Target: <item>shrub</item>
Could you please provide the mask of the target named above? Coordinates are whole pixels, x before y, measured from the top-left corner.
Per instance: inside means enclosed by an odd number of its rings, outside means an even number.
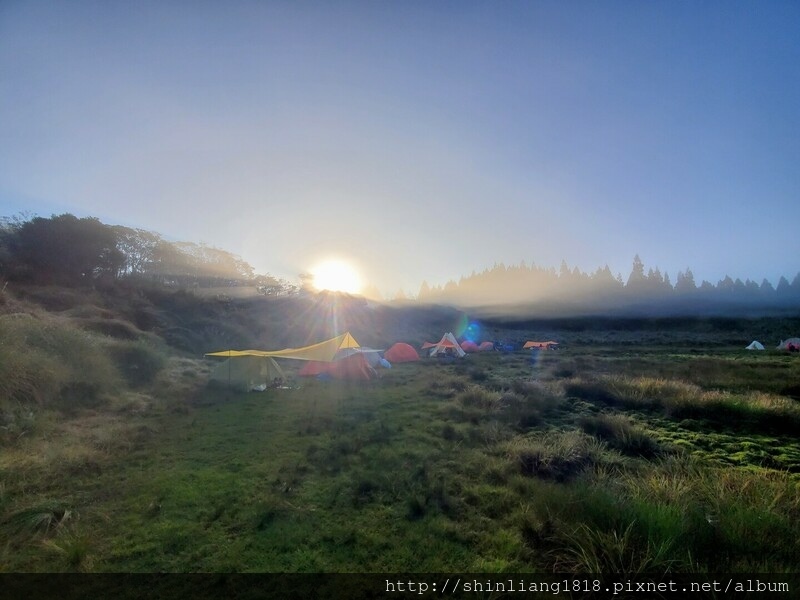
[[[164,354],[149,343],[141,341],[116,341],[109,345],[109,350],[117,367],[132,387],[140,387],[152,382],[157,375],[166,364],[166,358]]]

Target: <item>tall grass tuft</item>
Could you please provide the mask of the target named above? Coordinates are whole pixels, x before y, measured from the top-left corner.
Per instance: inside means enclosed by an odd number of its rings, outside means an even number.
[[[80,405],[92,405],[97,403],[103,394],[119,385],[119,374],[104,348],[102,339],[77,329],[56,319],[42,320],[34,318],[17,319],[6,316],[0,318],[0,411],[7,413],[16,405],[45,407],[54,406],[64,409],[70,409]]]
[[[611,447],[628,456],[637,456],[645,458],[652,458],[659,455],[662,451],[661,446],[640,427],[635,425],[629,418],[622,415],[598,414],[600,415],[584,416],[578,419],[579,426],[587,433],[595,436],[604,441]]]
[[[500,410],[502,406],[501,402],[501,398],[499,394],[491,392],[479,386],[471,386],[457,396],[457,401],[463,406],[469,408],[477,408],[489,412],[496,412]]]
[[[672,557],[673,540],[643,540],[637,537],[634,522],[623,528],[606,530],[593,527],[586,524],[580,524],[563,537],[565,547],[556,560],[557,570],[564,572],[607,573],[622,573],[626,574],[668,572],[674,568],[676,561]]]
[[[56,501],[47,501],[33,506],[15,511],[6,516],[0,523],[0,529],[13,536],[30,536],[39,534],[46,535],[58,529],[73,518],[73,511],[63,503]]]
[[[91,547],[90,538],[86,535],[66,534],[54,539],[47,539],[42,542],[42,547],[60,557],[66,564],[69,569],[76,571],[82,571],[91,569],[92,563],[89,554]]]
[[[555,394],[540,383],[515,379],[511,384],[511,389],[503,394],[502,398],[504,418],[510,424],[522,430],[528,429],[540,424],[562,406],[563,399]]]
[[[603,450],[603,444],[577,430],[567,432],[550,432],[537,436],[519,437],[508,443],[507,455],[518,464],[521,474],[559,481],[564,481],[574,477],[586,468],[597,461]]]

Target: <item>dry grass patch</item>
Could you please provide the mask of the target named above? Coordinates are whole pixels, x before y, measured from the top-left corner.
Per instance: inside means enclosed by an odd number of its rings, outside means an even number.
[[[704,390],[695,385],[679,381],[646,377],[608,376],[590,380],[572,379],[563,386],[566,394],[586,401],[608,406],[663,412],[667,417],[675,419],[703,419],[710,425],[717,427],[791,434],[795,433],[800,425],[800,404],[788,398],[759,391],[739,393],[717,390]]]

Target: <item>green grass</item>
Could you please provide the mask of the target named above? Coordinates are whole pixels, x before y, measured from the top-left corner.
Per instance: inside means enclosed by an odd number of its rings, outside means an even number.
[[[391,368],[380,380],[355,384],[300,379],[295,389],[246,394],[205,387],[208,369],[202,361],[170,355],[146,340],[109,339],[65,326],[3,322],[6,331],[29,331],[35,340],[18,369],[34,382],[26,388],[24,377],[4,383],[13,393],[3,398],[5,446],[0,449],[0,529],[6,542],[0,570],[125,572],[130,571],[316,572],[587,571],[623,572],[793,570],[796,564],[796,541],[800,536],[800,453],[797,402],[778,391],[797,381],[798,364],[778,355],[745,359],[742,373],[727,366],[738,361],[732,348],[695,356],[667,344],[635,353],[625,344],[544,352],[534,365],[526,354],[484,354],[450,364],[429,360]],[[75,403],[64,411],[64,387],[80,381],[98,384],[105,400],[99,405]],[[105,376],[94,382],[56,369],[106,356]],[[81,350],[80,360],[63,356],[64,346]],[[126,373],[120,355],[141,366]],[[43,365],[45,374],[31,375],[30,361]],[[33,425],[26,421],[29,409],[36,413]]]

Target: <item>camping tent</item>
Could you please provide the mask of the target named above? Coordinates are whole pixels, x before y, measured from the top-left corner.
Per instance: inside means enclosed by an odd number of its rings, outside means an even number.
[[[210,353],[205,356],[245,357],[272,358],[283,358],[322,363],[339,363],[350,361],[338,367],[326,369],[333,377],[342,379],[346,378],[363,379],[362,374],[371,372],[367,357],[372,355],[377,363],[380,359],[379,351],[370,349],[363,349],[351,334],[347,332],[336,337],[319,343],[299,348],[290,348],[274,351],[249,350],[240,351],[232,350]]]
[[[751,350],[765,350],[765,347],[759,342],[754,340],[753,342],[744,349]]]
[[[461,347],[465,352],[470,353],[479,352],[479,346],[472,341],[468,340],[465,340],[461,343]]]
[[[349,332],[347,332],[336,337],[319,343],[299,348],[291,348],[275,351],[264,352],[263,355],[269,356],[302,360],[314,360],[326,362],[333,361],[341,350],[344,350],[361,347]]]
[[[462,358],[466,354],[457,341],[452,333],[449,332],[444,334],[440,341],[431,348],[430,352],[430,356],[438,356],[451,354]]]
[[[409,344],[398,342],[389,348],[384,354],[384,358],[393,363],[399,363],[419,360],[419,356],[415,349]]]
[[[523,349],[530,349],[534,348],[543,349],[556,349],[558,346],[558,342],[552,341],[528,341],[524,344]]]
[[[359,347],[357,348],[347,348],[339,350],[334,357],[333,361],[337,361],[355,354],[363,354],[369,365],[375,367],[379,365],[381,359],[380,354],[381,350],[365,347]]]
[[[309,361],[298,373],[299,376],[317,376],[325,373],[335,379],[360,380],[368,380],[373,378],[376,374],[374,368],[370,366],[365,353],[354,353],[347,356],[331,362],[315,361]]]
[[[275,379],[285,380],[286,376],[275,360],[270,357],[260,357],[248,355],[233,355],[214,367],[210,376],[210,380],[218,384],[227,386],[242,391],[248,391],[259,388],[264,389],[270,386]]]
[[[341,350],[359,349],[360,345],[351,334],[347,332],[336,337],[319,343],[299,348],[289,348],[275,351],[247,350],[240,351],[232,350],[210,353],[205,356],[252,356],[286,358],[300,360],[313,360],[327,362],[333,361]]]
[[[488,341],[483,341],[479,346],[479,351],[495,350],[494,349],[494,345],[492,342]]]
[[[791,338],[781,341],[777,348],[777,349],[782,350],[796,351],[800,350],[800,338]]]

